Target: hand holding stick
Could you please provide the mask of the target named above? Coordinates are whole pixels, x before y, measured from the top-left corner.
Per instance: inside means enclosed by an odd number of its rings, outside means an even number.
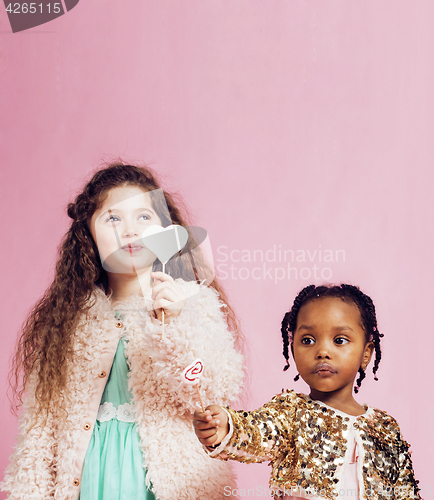
[[[177,225],[171,225],[164,228],[158,225],[151,225],[142,233],[142,240],[144,244],[151,252],[155,254],[162,264],[162,272],[165,273],[165,265],[174,255],[182,250],[188,241],[188,232],[184,227]],[[162,310],[162,340],[165,340],[165,322],[165,313],[163,308]]]
[[[202,444],[208,447],[215,448],[215,446],[219,445],[227,435],[229,431],[229,421],[227,413],[222,407],[216,405],[212,405],[207,407],[205,411],[195,410],[193,423],[197,437]]]

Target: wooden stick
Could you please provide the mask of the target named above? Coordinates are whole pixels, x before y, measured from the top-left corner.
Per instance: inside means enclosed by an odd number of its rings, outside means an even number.
[[[196,384],[196,389],[200,402],[203,413],[205,413],[204,405],[203,403],[199,389],[199,384],[200,383]]]
[[[162,340],[166,339],[165,338],[165,313],[163,308],[162,310]],[[162,272],[165,273],[165,263],[163,263],[162,266]]]

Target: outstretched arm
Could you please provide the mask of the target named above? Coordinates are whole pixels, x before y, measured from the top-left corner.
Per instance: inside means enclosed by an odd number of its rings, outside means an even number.
[[[293,435],[294,409],[289,399],[283,395],[279,395],[259,409],[251,412],[237,411],[228,408],[226,413],[225,409],[214,405],[207,408],[208,412],[196,411],[194,423],[196,434],[202,444],[210,448],[220,444],[227,435],[228,442],[209,454],[223,459],[231,459],[247,463],[252,463],[270,460],[280,455],[289,455],[294,448]]]

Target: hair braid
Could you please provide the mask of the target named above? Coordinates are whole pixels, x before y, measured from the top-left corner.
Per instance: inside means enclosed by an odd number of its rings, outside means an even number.
[[[375,353],[374,365],[373,368],[374,380],[378,381],[377,373],[380,361],[382,356],[380,344],[380,339],[385,336],[378,331],[376,313],[375,307],[371,298],[365,294],[357,287],[350,285],[342,285],[342,288],[349,290],[352,295],[358,298],[354,301],[359,309],[361,314],[363,323],[367,337],[367,341],[373,342]],[[363,377],[358,380],[363,380]]]
[[[354,387],[355,394],[356,392],[357,394],[361,385],[362,380],[366,377],[366,374],[362,367],[359,367],[358,374],[359,372],[359,376],[356,382],[356,387]]]
[[[285,371],[289,368],[289,339],[289,318],[290,314],[291,313],[287,312],[284,317],[281,324],[281,331],[283,342],[283,355],[287,362],[284,368],[284,372]]]

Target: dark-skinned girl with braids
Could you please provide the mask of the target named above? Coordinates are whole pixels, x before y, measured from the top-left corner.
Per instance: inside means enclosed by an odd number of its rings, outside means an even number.
[[[420,499],[407,444],[401,436],[397,422],[384,411],[361,405],[354,399],[353,390],[357,393],[373,354],[375,354],[373,368],[375,379],[381,357],[380,339],[384,336],[378,331],[374,303],[357,287],[343,283],[341,286],[308,286],[300,292],[282,322],[283,353],[286,360],[285,371],[289,366],[289,350],[292,353],[299,375],[310,387],[310,396],[289,391],[278,395],[258,410],[248,412],[212,405],[203,412],[196,410],[194,424],[198,438],[210,456],[225,460],[231,459],[246,463],[269,461],[272,467],[269,492],[276,498],[321,500],[326,499],[347,499],[398,500]],[[229,496],[234,493],[228,487],[225,493]]]

